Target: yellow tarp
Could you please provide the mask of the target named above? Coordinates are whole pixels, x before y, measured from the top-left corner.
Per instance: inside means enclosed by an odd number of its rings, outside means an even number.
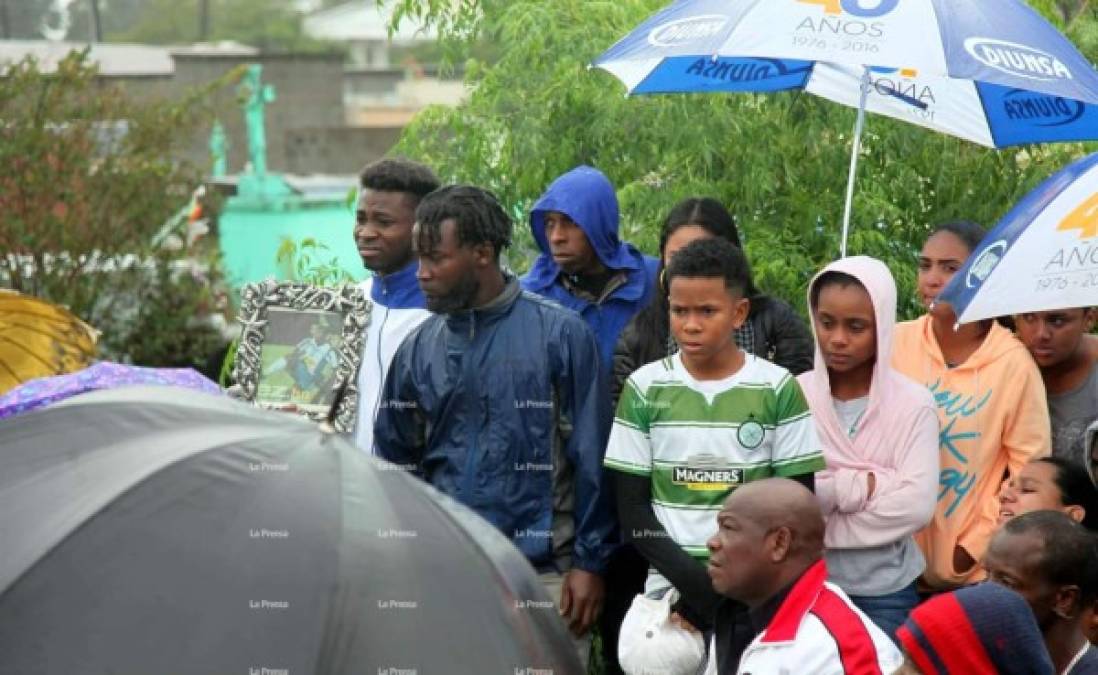
[[[27,380],[72,372],[85,368],[95,360],[98,332],[65,309],[39,299],[0,288],[0,395]]]

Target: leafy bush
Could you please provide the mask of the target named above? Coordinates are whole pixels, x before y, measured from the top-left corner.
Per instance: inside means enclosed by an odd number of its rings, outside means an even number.
[[[148,262],[144,275],[145,283],[136,286],[129,299],[133,310],[114,322],[114,330],[104,335],[101,347],[107,356],[146,366],[195,368],[212,379],[217,379],[222,358],[229,342],[224,334],[228,324],[224,318],[228,302],[216,267],[208,263],[162,258]]]
[[[0,284],[65,306],[101,331],[104,357],[146,365],[202,365],[214,349],[216,331],[197,317],[216,317],[217,260],[211,257],[195,268],[194,251],[169,251],[155,241],[165,222],[189,200],[199,175],[194,168],[173,159],[204,117],[206,94],[236,78],[237,72],[174,100],[136,101],[118,86],[105,84],[85,52],[74,51],[49,70],[30,58],[3,67],[0,76],[0,198]],[[182,273],[182,269],[201,270],[201,275]]]
[[[277,255],[277,261],[285,273],[285,277],[289,280],[302,282],[317,286],[336,286],[353,282],[353,278],[339,263],[338,257],[330,254],[330,248],[325,244],[311,237],[305,238],[296,243],[292,238],[284,237],[281,243]]]

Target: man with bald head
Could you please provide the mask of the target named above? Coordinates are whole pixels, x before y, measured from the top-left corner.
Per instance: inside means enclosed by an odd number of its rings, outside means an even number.
[[[710,553],[708,572],[716,591],[731,600],[718,614],[705,675],[847,674],[852,675],[891,674],[903,664],[902,656],[890,639],[851,602],[841,589],[827,582],[827,569],[823,557],[824,520],[815,496],[799,482],[783,478],[772,478],[747,483],[730,493],[717,517],[718,531],[706,542]]]

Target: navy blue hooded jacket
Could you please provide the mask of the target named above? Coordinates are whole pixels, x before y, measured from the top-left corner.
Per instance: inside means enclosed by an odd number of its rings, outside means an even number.
[[[512,277],[502,295],[484,308],[453,314],[433,314],[403,341],[390,366],[374,428],[374,444],[380,457],[414,471],[433,486],[470,507],[508,536],[540,572],[569,566],[602,574],[613,543],[610,539],[614,525],[611,500],[603,486],[602,465],[611,420],[607,383],[597,367],[597,345],[589,329],[575,314],[521,289]]]
[[[614,348],[620,334],[631,318],[649,303],[656,285],[658,259],[641,254],[634,246],[619,240],[619,210],[614,188],[604,174],[590,166],[580,166],[557,178],[535,204],[530,217],[532,233],[542,253],[522,281],[523,288],[551,299],[579,313],[595,334],[598,343],[603,373],[609,374],[612,366]],[[561,268],[552,258],[545,230],[545,216],[552,210],[566,215],[582,229],[601,262],[609,269],[623,271],[627,274],[626,282],[598,304],[576,297],[561,282]]]

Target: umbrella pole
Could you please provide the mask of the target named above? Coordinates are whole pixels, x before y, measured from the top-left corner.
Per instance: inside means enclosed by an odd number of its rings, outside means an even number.
[[[850,164],[843,219],[843,225],[841,245],[841,257],[847,257],[847,245],[852,208],[855,180],[860,152],[861,139],[864,128],[865,116],[867,101],[871,84],[870,69],[867,65],[864,70],[861,87],[861,95],[855,127],[851,160]]]

